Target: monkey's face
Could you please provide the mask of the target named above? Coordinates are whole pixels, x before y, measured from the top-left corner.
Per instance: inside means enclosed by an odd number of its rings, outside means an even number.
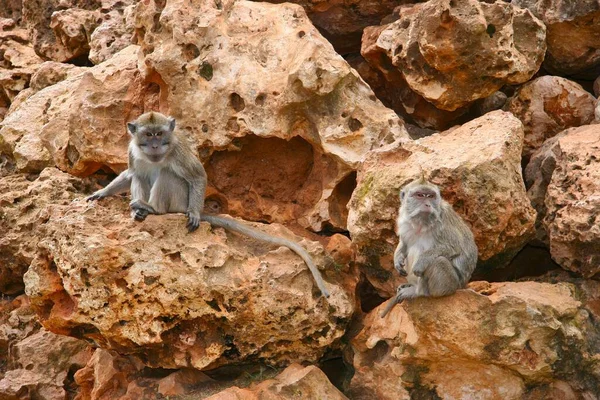
[[[149,161],[156,163],[162,161],[169,152],[171,148],[171,142],[173,138],[173,131],[175,127],[175,119],[170,119],[162,124],[141,124],[136,121],[128,124],[128,129],[136,144]]]
[[[420,184],[416,185],[409,185],[404,189],[401,192],[402,207],[406,207],[406,211],[411,218],[418,216],[424,218],[436,218],[439,216],[441,199],[439,190],[435,185],[427,184]]]

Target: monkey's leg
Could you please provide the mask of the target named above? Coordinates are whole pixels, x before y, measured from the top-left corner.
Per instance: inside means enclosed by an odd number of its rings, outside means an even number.
[[[451,262],[445,257],[440,256],[426,269],[422,279],[425,283],[430,296],[437,297],[448,295],[454,293],[462,287],[460,280]]]
[[[129,170],[125,170],[120,174],[111,182],[105,187],[97,191],[91,195],[86,198],[87,201],[99,200],[100,199],[118,194],[119,193],[126,191],[130,188],[131,184],[131,175]]]
[[[130,205],[132,218],[138,221],[142,221],[151,213],[157,213],[154,209],[148,202],[151,187],[149,182],[145,181],[134,175],[131,181],[131,200]]]
[[[394,266],[398,273],[402,276],[407,276],[407,272],[404,267],[406,260],[406,247],[400,239],[400,241],[397,246],[393,256],[394,262]]]

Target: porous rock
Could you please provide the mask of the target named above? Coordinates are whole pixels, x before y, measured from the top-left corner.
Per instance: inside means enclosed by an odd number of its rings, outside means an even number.
[[[600,328],[575,295],[575,287],[565,283],[552,284],[532,282],[500,283],[474,282],[471,289],[461,290],[451,296],[440,298],[422,298],[406,301],[395,307],[383,320],[379,315],[385,304],[370,312],[363,321],[363,328],[351,341],[351,349],[347,355],[355,369],[348,394],[353,398],[401,399],[422,398],[471,398],[507,400],[527,398],[535,389],[541,393],[558,393],[561,387],[595,399],[600,393],[600,352],[594,344],[600,333]]]
[[[101,21],[91,35],[89,45],[90,45],[89,60],[96,65],[110,58],[120,51],[133,43],[134,28],[133,23],[133,13],[135,6],[135,2],[131,0],[126,1],[114,0],[103,0],[101,10],[102,16]]]
[[[311,254],[322,271],[332,295],[327,300],[321,296],[307,267],[301,258],[287,248],[274,248],[221,229],[213,229],[205,222],[194,234],[187,234],[184,215],[151,216],[141,224],[130,219],[127,199],[113,198],[89,204],[82,198],[66,206],[47,207],[49,218],[39,229],[39,251],[24,277],[26,291],[44,326],[54,332],[86,339],[105,349],[114,349],[123,354],[135,354],[147,365],[152,367],[209,369],[222,365],[260,359],[276,364],[298,361],[316,361],[329,349],[336,348],[354,310],[354,288],[356,281],[337,269],[318,243],[300,239],[281,226],[258,224],[257,229],[299,241]]]
[[[600,3],[596,1],[582,0],[514,0],[512,3],[519,7],[526,8],[540,18],[547,27],[546,41],[548,46],[544,62],[544,68],[553,74],[560,75],[576,76],[588,79],[595,79],[600,73]]]
[[[302,7],[292,4],[273,4],[244,1],[222,1],[202,0],[192,6],[182,0],[170,0],[165,3],[151,1],[138,3],[135,19],[136,35],[141,48],[140,61],[146,77],[160,83],[161,99],[168,99],[170,113],[177,118],[179,126],[197,141],[211,182],[218,195],[226,199],[229,211],[246,219],[283,223],[296,220],[303,227],[318,231],[332,227],[334,231],[346,229],[343,216],[332,215],[332,211],[350,192],[337,190],[342,185],[352,188],[352,173],[370,150],[408,136],[401,121],[393,111],[383,106],[361,78],[319,33],[311,23]],[[235,174],[230,172],[235,164]]]
[[[453,111],[468,105],[474,101],[489,96],[506,84],[517,84],[526,82],[537,72],[543,60],[545,49],[545,26],[529,11],[504,2],[489,4],[473,0],[456,1],[452,0],[434,0],[400,9],[400,19],[382,28],[366,59],[381,71],[397,69],[402,75],[411,89],[442,110]],[[365,55],[364,43],[361,52]]]
[[[62,62],[84,57],[86,58],[90,50],[90,37],[100,21],[100,13],[96,10],[89,10],[74,8],[52,12],[51,17],[50,28],[52,28],[57,39],[56,44],[58,53],[53,55],[53,60]]]
[[[565,269],[575,272],[585,277],[592,277],[600,272],[600,157],[600,125],[594,124],[566,130],[548,141],[533,155],[525,173],[529,196],[533,205],[538,209],[538,238],[549,244],[552,258]]]
[[[595,98],[578,84],[561,77],[547,75],[536,79],[522,86],[508,102],[507,109],[523,122],[525,131],[523,151],[523,156],[527,161],[531,156],[542,144],[545,140],[568,128],[590,124],[594,119]]]
[[[424,172],[430,181],[439,186],[443,197],[451,204],[472,229],[479,252],[479,268],[486,270],[505,266],[532,237],[534,233],[535,210],[531,206],[526,194],[520,167],[523,126],[512,114],[500,111],[494,111],[457,128],[408,143],[395,144],[373,152],[358,172],[356,189],[349,204],[348,225],[353,242],[357,247],[358,257],[372,284],[388,295],[395,293],[398,275],[393,268],[392,255],[398,239],[394,231],[400,201],[399,194],[401,188]]]

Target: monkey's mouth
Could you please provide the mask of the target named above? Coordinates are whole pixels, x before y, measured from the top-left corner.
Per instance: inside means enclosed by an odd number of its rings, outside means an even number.
[[[148,159],[153,162],[159,162],[163,159],[163,155],[151,155],[147,154]]]

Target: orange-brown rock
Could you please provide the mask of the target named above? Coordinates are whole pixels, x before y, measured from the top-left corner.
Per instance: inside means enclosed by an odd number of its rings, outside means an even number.
[[[528,161],[531,156],[542,144],[545,140],[568,128],[590,124],[594,119],[595,98],[578,84],[561,77],[547,75],[536,79],[522,86],[508,102],[507,109],[523,122],[525,131],[523,153],[524,159]]]
[[[600,393],[600,351],[588,338],[598,336],[600,329],[575,295],[575,287],[566,283],[552,284],[532,282],[510,283],[491,283],[481,282],[476,290],[461,290],[454,295],[442,298],[423,298],[407,301],[396,307],[383,319],[378,316],[385,304],[372,311],[363,321],[363,328],[351,341],[351,349],[346,356],[356,369],[348,395],[352,398],[402,399],[421,398],[471,398],[507,400],[512,399],[535,398],[526,396],[537,390],[548,393],[575,388],[582,398],[596,398]]]
[[[53,60],[60,61],[67,61],[83,57],[86,58],[90,50],[90,37],[100,21],[100,12],[96,10],[88,10],[76,8],[69,9],[52,12],[50,25],[57,39],[56,44],[57,54],[53,54]]]
[[[397,69],[402,75],[411,89],[442,110],[453,111],[468,105],[478,99],[487,97],[506,84],[518,84],[528,81],[541,65],[545,50],[545,26],[528,11],[503,2],[488,4],[473,0],[456,1],[452,0],[434,0],[400,9],[400,19],[382,28],[374,44],[376,48],[368,51],[380,53],[379,58],[364,56],[381,71]],[[360,53],[365,54],[364,46]]]
[[[538,237],[549,244],[552,258],[565,269],[575,272],[585,277],[591,277],[600,273],[600,157],[600,125],[595,124],[567,130],[549,140],[533,155],[525,173],[528,187],[528,194],[532,203],[539,211]]]
[[[93,173],[103,165],[116,171],[122,171],[127,165],[126,149],[129,137],[124,127],[126,123],[157,103],[157,85],[143,82],[137,68],[137,46],[130,46],[106,62],[81,73],[76,73],[42,91],[31,94],[7,115],[0,130],[0,151],[14,160],[17,171],[38,172],[47,166],[56,165],[62,170],[75,175],[84,176]]]
[[[100,64],[131,44],[134,32],[133,22],[134,0],[125,1],[119,0],[103,0],[100,11],[102,14],[101,21],[91,35],[89,43],[90,46],[89,59],[93,64]]]
[[[345,220],[332,214],[332,208],[339,210],[340,198],[348,199],[351,191],[353,171],[371,150],[400,138],[409,138],[402,123],[393,111],[383,106],[360,77],[319,33],[299,5],[203,0],[192,5],[180,0],[170,0],[166,2],[139,2],[136,12],[136,35],[142,50],[140,61],[146,77],[159,83],[162,102],[178,120],[179,126],[197,141],[207,168],[210,181],[220,197],[226,198],[229,211],[246,219],[280,222],[296,221],[303,227],[318,231],[330,228],[345,230]],[[337,189],[340,185],[348,186],[347,191]]]
[[[0,293],[12,295],[22,293],[24,288],[22,278],[35,255],[40,237],[32,234],[38,228],[41,221],[49,217],[47,208],[51,205],[67,205],[75,198],[80,196],[85,189],[87,183],[54,169],[47,169],[36,179],[25,174],[11,175],[0,178],[0,243]]]
[[[547,28],[547,51],[544,61],[544,68],[554,74],[559,75],[575,75],[594,80],[600,73],[600,5],[597,1],[579,0],[514,0],[512,3],[520,7],[528,9],[544,22]]]
[[[512,114],[500,111],[494,111],[455,129],[430,136],[410,143],[394,144],[373,152],[358,172],[356,189],[349,204],[349,229],[353,242],[357,247],[360,261],[372,284],[389,296],[394,293],[398,282],[392,263],[392,256],[397,240],[395,233],[395,223],[399,206],[399,191],[407,183],[420,176],[421,170],[441,189],[442,195],[466,221],[473,231],[479,251],[479,265],[483,270],[505,266],[524,245],[532,238],[534,231],[535,212],[529,203],[522,178],[520,165],[523,134],[522,124]]]
[[[302,239],[281,226],[254,224],[259,230],[297,240],[309,251],[322,272],[332,295],[328,300],[320,296],[311,274],[302,259],[287,248],[273,248],[204,223],[198,231],[188,235],[183,215],[152,216],[140,224],[130,219],[127,199],[113,198],[95,203],[84,202],[83,196],[67,205],[47,206],[47,221],[36,229],[39,251],[24,277],[26,291],[46,328],[54,332],[87,339],[102,347],[128,354],[137,354],[147,365],[156,367],[210,369],[221,365],[262,359],[275,365],[297,361],[317,361],[328,349],[336,349],[354,311],[356,278],[352,281],[334,263],[318,243]]]
[[[28,29],[30,38],[37,54],[46,60],[50,60],[62,62],[69,61],[75,48],[71,44],[79,46],[83,40],[81,35],[86,35],[82,25],[90,26],[84,21],[69,17],[69,21],[59,22],[56,34],[51,25],[54,12],[67,11],[66,15],[78,12],[70,10],[79,10],[92,11],[100,8],[100,1],[96,0],[34,0],[32,1],[23,1],[22,18],[23,25]]]
[[[332,385],[325,374],[318,368],[314,366],[303,367],[298,364],[292,364],[274,378],[266,380],[247,389],[242,389],[238,387],[233,387],[209,397],[205,400],[256,400],[279,399],[313,399],[344,400],[348,398],[345,395]]]

